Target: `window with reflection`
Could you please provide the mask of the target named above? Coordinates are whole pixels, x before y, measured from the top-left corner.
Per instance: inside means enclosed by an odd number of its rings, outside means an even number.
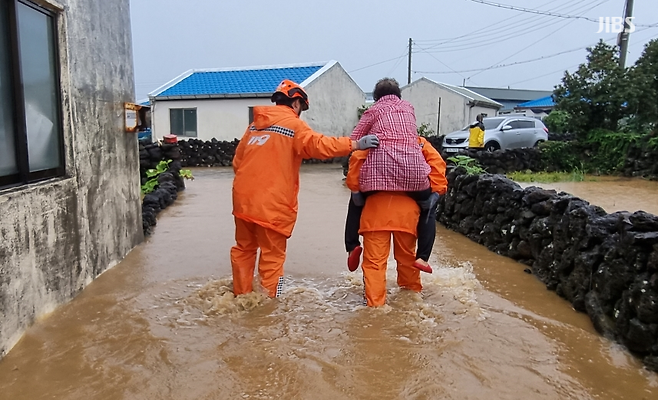
[[[196,109],[172,109],[170,111],[170,133],[180,136],[191,137],[197,137],[197,116]]]
[[[15,0],[0,0],[0,187],[25,184],[49,178],[64,175],[64,166],[63,135],[61,119],[61,103],[56,32],[56,14],[31,2]]]

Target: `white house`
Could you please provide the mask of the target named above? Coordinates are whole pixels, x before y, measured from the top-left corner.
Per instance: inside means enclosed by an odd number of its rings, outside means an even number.
[[[331,136],[349,136],[358,121],[357,109],[365,103],[365,94],[337,61],[324,63],[221,69],[197,70],[188,71],[148,95],[151,104],[153,136],[158,139],[168,134],[175,134],[182,138],[193,137],[205,140],[215,139],[229,141],[241,137],[252,118],[253,106],[272,105],[270,98],[274,90],[283,79],[289,79],[300,84],[308,92],[310,107],[301,117],[316,131]]]
[[[497,112],[503,105],[468,89],[434,81],[423,77],[401,88],[403,99],[409,101],[414,107],[418,126],[424,123],[435,132],[442,135],[461,129],[474,121],[477,115],[482,113],[488,116],[495,116]]]

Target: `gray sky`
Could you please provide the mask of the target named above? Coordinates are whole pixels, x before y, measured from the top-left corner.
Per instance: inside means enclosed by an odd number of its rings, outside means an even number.
[[[146,98],[148,93],[189,69],[238,67],[303,63],[337,60],[364,91],[371,91],[377,80],[385,76],[394,77],[403,85],[407,82],[408,39],[413,38],[412,81],[424,76],[433,80],[456,85],[479,86],[551,90],[561,79],[564,70],[573,70],[585,60],[586,47],[594,45],[601,38],[616,43],[616,33],[599,33],[599,17],[622,16],[625,0],[484,0],[501,5],[542,11],[553,14],[587,17],[596,21],[535,14],[482,4],[474,0],[318,0],[284,1],[257,0],[130,0],[137,101]],[[658,37],[658,0],[635,0],[634,13],[637,32],[632,32],[627,65],[634,63],[649,40]],[[520,64],[481,71],[497,64]],[[541,57],[546,58],[533,62],[524,62]]]

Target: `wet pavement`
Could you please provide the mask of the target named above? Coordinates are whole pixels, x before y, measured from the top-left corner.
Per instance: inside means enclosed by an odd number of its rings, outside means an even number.
[[[518,264],[439,226],[433,257],[435,274],[422,276],[424,289],[421,295],[396,289],[393,262],[389,268],[388,306],[373,310],[362,307],[362,274],[347,272],[342,241],[348,191],[343,185],[341,169],[338,165],[313,165],[302,168],[299,221],[288,246],[285,295],[273,301],[257,294],[234,299],[231,293],[229,249],[233,242],[233,221],[230,212],[232,169],[195,169],[195,178],[174,204],[159,215],[155,233],[117,265],[88,286],[76,299],[37,322],[0,364],[0,399],[497,399],[655,399],[658,395],[658,375],[647,371],[621,347],[597,335],[586,315],[578,313]],[[598,204],[593,196],[585,199]]]

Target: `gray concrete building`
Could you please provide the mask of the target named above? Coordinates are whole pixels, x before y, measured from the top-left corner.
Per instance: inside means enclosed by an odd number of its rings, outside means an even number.
[[[125,102],[134,102],[134,84],[129,7],[129,0],[2,0],[0,7],[0,359],[8,352],[34,320],[70,300],[101,273],[120,261],[142,238],[138,147],[135,133],[126,133]]]
[[[425,124],[440,136],[459,130],[472,123],[478,114],[484,114],[488,116],[495,116],[502,105],[498,102],[462,87],[436,82],[425,77],[423,77],[401,88],[402,98],[410,102],[414,107],[418,126]]]

